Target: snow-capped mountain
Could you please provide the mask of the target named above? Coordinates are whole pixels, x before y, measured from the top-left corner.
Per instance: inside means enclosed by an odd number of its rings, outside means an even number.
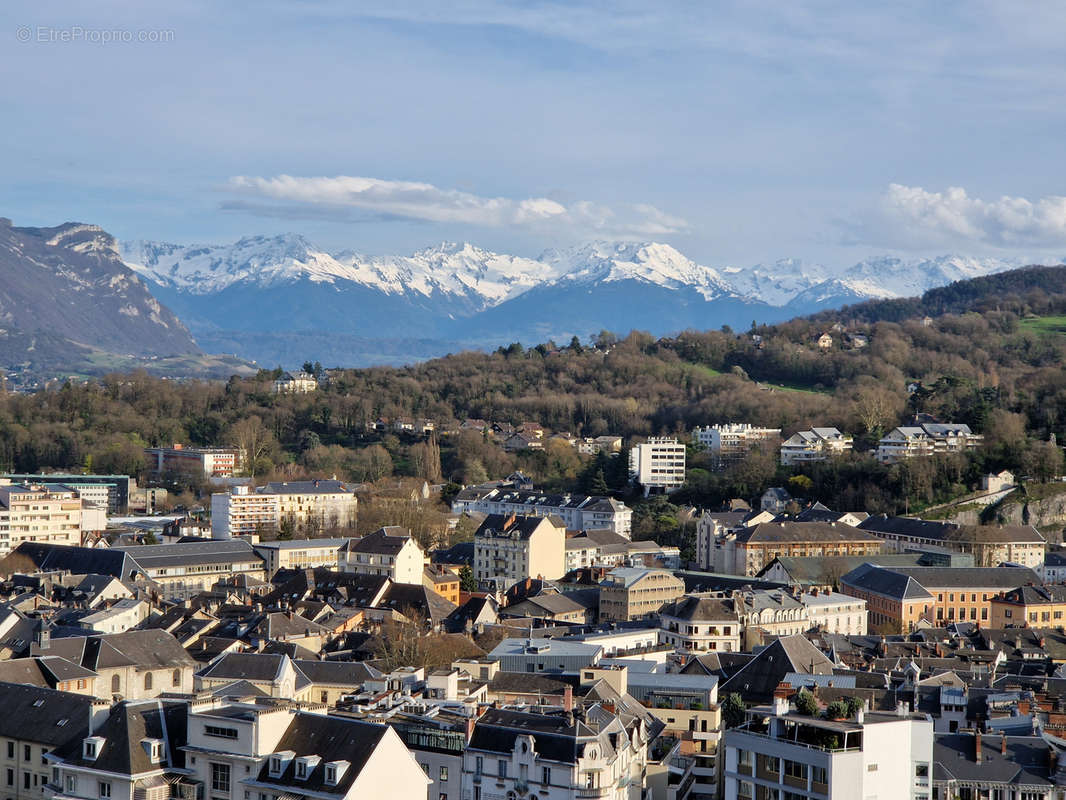
[[[407,256],[369,256],[348,250],[333,255],[317,248],[300,235],[288,234],[274,237],[246,237],[231,245],[180,245],[141,241],[124,242],[120,244],[125,262],[148,281],[165,288],[198,295],[213,295],[239,284],[265,288],[305,282],[334,285],[355,284],[390,295],[420,295],[426,298],[455,297],[470,301],[475,309],[502,302],[552,277],[538,260],[488,252],[469,244],[442,243]]]
[[[353,249],[330,253],[295,234],[270,237],[247,237],[228,245],[181,245],[144,241],[122,242],[119,247],[124,262],[147,282],[156,296],[184,319],[200,340],[264,342],[267,338],[300,335],[362,337],[366,339],[435,339],[449,348],[494,345],[519,340],[527,342],[614,330],[641,329],[663,335],[686,328],[746,327],[753,321],[767,323],[867,299],[914,296],[934,287],[1019,266],[1019,262],[954,256],[907,260],[892,256],[873,257],[842,270],[792,258],[750,267],[710,267],[691,260],[668,244],[595,242],[571,248],[546,250],[537,259],[491,252],[467,243],[445,243],[406,255],[366,255]],[[269,361],[269,354],[248,351],[242,355]]]
[[[551,283],[560,287],[635,281],[672,290],[685,289],[696,290],[707,302],[723,295],[735,294],[734,288],[715,269],[697,264],[669,245],[657,243],[628,243],[595,242],[566,250],[547,250],[537,260],[559,276]]]

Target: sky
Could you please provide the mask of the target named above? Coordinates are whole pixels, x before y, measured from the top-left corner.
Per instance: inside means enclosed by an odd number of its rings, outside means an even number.
[[[1066,256],[1066,2],[950,2],[627,2],[335,1],[185,2],[7,0],[0,8],[1,213],[20,225],[51,225],[70,220],[97,223],[121,239],[146,238],[182,243],[231,241],[245,235],[297,232],[330,251],[404,254],[447,239],[526,256],[595,239],[663,240],[703,264],[746,266],[794,257],[842,267],[876,254],[931,255],[947,253],[1038,260]]]

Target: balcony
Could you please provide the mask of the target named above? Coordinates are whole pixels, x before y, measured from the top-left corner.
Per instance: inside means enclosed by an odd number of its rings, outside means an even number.
[[[598,800],[602,798],[610,797],[612,792],[612,787],[608,786],[601,786],[599,787],[583,787],[575,789],[575,796],[584,800]]]

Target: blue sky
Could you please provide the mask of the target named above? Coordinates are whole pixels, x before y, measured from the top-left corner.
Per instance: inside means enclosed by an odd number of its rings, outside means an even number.
[[[328,249],[405,253],[447,238],[526,255],[599,237],[667,241],[702,263],[746,265],[792,256],[842,266],[887,251],[1041,258],[1066,255],[1066,3],[953,2],[526,3],[450,2],[115,2],[8,2],[0,9],[1,133],[5,181],[0,181],[0,214],[32,226],[74,219],[99,223],[119,237],[211,242],[251,235],[298,231]]]

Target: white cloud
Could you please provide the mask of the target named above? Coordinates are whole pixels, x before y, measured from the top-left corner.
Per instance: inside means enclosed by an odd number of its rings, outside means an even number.
[[[587,201],[578,201],[566,205],[550,198],[539,197],[517,200],[500,197],[485,197],[453,189],[443,189],[428,183],[385,180],[358,176],[304,177],[282,175],[273,177],[234,176],[225,185],[229,192],[254,198],[267,204],[243,203],[231,207],[274,216],[300,216],[312,210],[344,219],[354,211],[369,213],[385,219],[394,218],[489,227],[570,227],[581,231],[626,236],[647,236],[674,233],[688,227],[684,220],[644,203],[613,209]]]
[[[921,187],[890,184],[874,210],[853,231],[859,240],[873,243],[909,247],[979,245],[1003,248],[1040,248],[1066,245],[1066,197],[1052,195],[1035,200],[1005,195],[991,201],[972,196],[962,187],[950,187],[943,191],[929,191]]]

